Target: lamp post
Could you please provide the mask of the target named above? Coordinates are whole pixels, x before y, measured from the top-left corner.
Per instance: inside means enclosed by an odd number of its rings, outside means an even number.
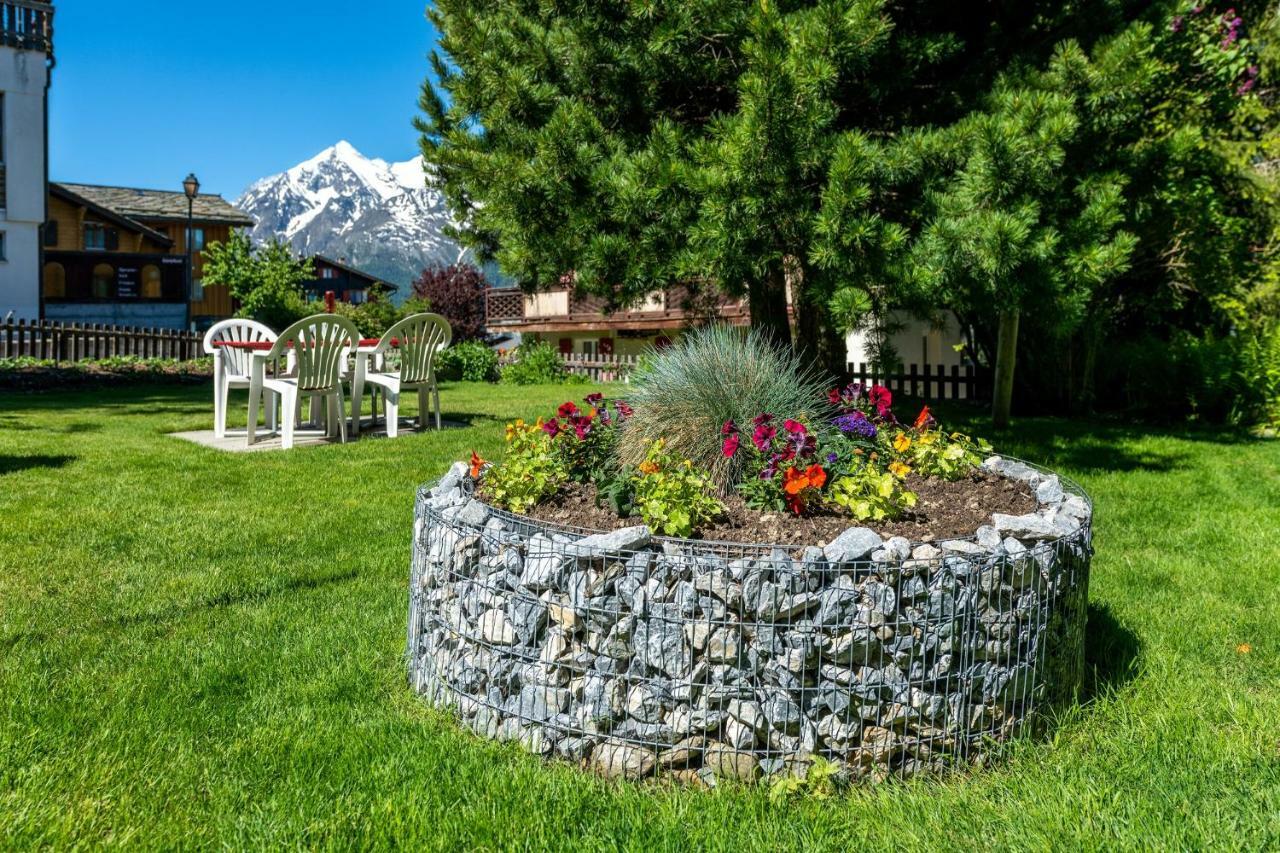
[[[183,181],[183,189],[188,201],[188,217],[186,237],[187,262],[186,267],[186,293],[184,298],[185,314],[185,330],[189,331],[191,324],[191,301],[193,289],[193,203],[198,193],[200,183],[192,171]]]

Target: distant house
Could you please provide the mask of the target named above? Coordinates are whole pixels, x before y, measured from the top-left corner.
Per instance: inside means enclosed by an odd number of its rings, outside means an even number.
[[[62,183],[49,183],[48,218],[43,235],[44,257],[41,290],[42,317],[54,320],[168,328],[204,328],[233,314],[236,306],[224,285],[202,286],[203,250],[208,243],[227,240],[233,228],[253,226],[253,220],[216,194],[199,194],[192,203],[192,291],[186,292],[187,228],[188,199],[183,192]]]
[[[492,334],[519,334],[522,340],[547,341],[564,355],[635,355],[652,346],[661,347],[673,340],[686,327],[710,320],[744,326],[751,320],[745,301],[714,296],[710,305],[691,304],[690,294],[682,287],[674,287],[654,292],[641,304],[625,310],[603,313],[603,300],[563,287],[528,295],[516,287],[486,289],[486,326]]]
[[[48,91],[53,65],[53,4],[28,0],[3,0],[0,4],[0,318],[11,312],[21,319],[37,319],[39,311],[39,278],[41,265],[40,228],[46,217],[47,147],[46,139]]]
[[[326,292],[332,291],[338,301],[359,304],[381,294],[387,294],[396,290],[397,286],[347,264],[345,259],[335,260],[322,255],[316,255],[312,257],[314,278],[302,284],[308,301],[317,301],[323,299]]]

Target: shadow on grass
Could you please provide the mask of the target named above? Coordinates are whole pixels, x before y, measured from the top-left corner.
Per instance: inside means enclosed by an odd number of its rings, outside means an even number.
[[[1116,620],[1108,606],[1091,603],[1088,608],[1085,643],[1085,672],[1082,698],[1086,702],[1107,691],[1120,688],[1136,676],[1141,646],[1139,637]]]
[[[55,469],[60,468],[73,461],[78,457],[70,455],[41,455],[41,454],[22,456],[0,454],[0,476],[25,470],[40,468]]]
[[[0,650],[8,652],[22,642],[41,643],[64,635],[68,630],[73,632],[96,631],[106,628],[129,629],[137,626],[162,625],[177,621],[211,610],[264,602],[278,596],[310,591],[351,581],[359,576],[358,570],[352,569],[323,576],[293,578],[272,587],[221,592],[196,601],[171,607],[157,611],[122,615],[80,623],[66,629],[24,631],[0,637]]]

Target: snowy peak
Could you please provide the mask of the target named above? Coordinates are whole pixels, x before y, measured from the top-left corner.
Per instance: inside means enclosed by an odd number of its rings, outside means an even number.
[[[258,241],[276,238],[288,241],[298,253],[347,257],[355,264],[398,284],[407,284],[426,266],[456,263],[468,254],[444,235],[444,229],[454,222],[439,191],[427,187],[421,155],[397,163],[366,157],[345,139],[283,172],[255,181],[235,202],[258,221],[251,236]]]

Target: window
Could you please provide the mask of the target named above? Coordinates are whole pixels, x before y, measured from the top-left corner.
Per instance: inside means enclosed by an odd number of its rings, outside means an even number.
[[[204,291],[202,279],[196,278],[192,278],[190,299],[193,301],[200,301],[204,299]]]
[[[0,261],[3,261],[7,260],[6,254],[5,237],[5,232],[0,231]]]
[[[106,227],[99,223],[86,222],[84,225],[84,250],[106,250]]]
[[[0,209],[4,209],[6,205],[5,157],[4,140],[6,138],[4,122],[5,104],[4,97],[4,93],[0,91]]]
[[[336,278],[336,269],[325,267],[320,270],[320,279],[331,279]]]
[[[43,241],[45,247],[56,247],[58,242],[58,223],[55,219],[44,224]]]
[[[193,228],[191,231],[192,247],[193,251],[200,251],[204,250],[205,240],[204,228]]]
[[[146,264],[141,271],[141,296],[145,299],[159,299],[162,294],[162,279],[159,267],[153,264]]]
[[[115,268],[111,265],[106,263],[99,263],[93,267],[91,282],[91,294],[92,298],[104,299],[111,298],[114,293]]]
[[[62,264],[55,262],[49,262],[44,265],[43,272],[43,296],[47,299],[60,299],[66,297],[66,272]]]
[[[597,341],[593,340],[584,340],[582,343],[582,353],[589,356],[595,356],[597,353]]]

